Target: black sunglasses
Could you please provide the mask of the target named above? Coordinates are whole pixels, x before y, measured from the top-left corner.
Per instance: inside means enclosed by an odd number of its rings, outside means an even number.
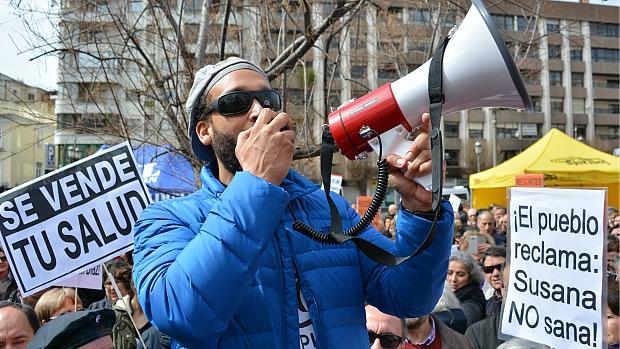
[[[494,270],[497,270],[501,272],[501,268],[503,267],[503,263],[498,264],[489,266],[483,266],[482,268],[484,272],[485,273],[489,274],[494,272]]]
[[[402,337],[389,333],[382,333],[378,334],[369,330],[368,334],[371,347],[377,338],[379,338],[381,346],[386,349],[395,349],[402,343],[403,339]]]
[[[269,108],[275,111],[279,111],[282,105],[280,96],[275,90],[266,90],[264,91],[236,91],[230,92],[218,97],[207,109],[205,115],[209,114],[214,111],[216,111],[223,116],[231,116],[246,113],[251,108],[254,98],[260,103],[263,108]]]

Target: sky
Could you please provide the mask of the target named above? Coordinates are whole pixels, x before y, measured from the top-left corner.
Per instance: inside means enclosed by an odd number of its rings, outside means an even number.
[[[57,59],[51,55],[33,60],[31,59],[46,51],[42,49],[30,50],[28,29],[24,22],[26,18],[28,24],[37,28],[53,38],[54,30],[51,23],[41,13],[49,10],[54,0],[0,0],[0,73],[7,75],[31,85],[51,90],[56,90],[57,68]],[[21,7],[32,6],[40,10],[39,14],[31,14],[27,18],[20,17],[13,5],[19,3]],[[591,0],[589,3],[619,6],[620,0]],[[562,0],[569,2],[578,2],[578,0]]]
[[[44,57],[31,61],[31,59],[46,51],[42,49],[36,50],[30,50],[32,38],[23,19],[31,26],[53,38],[55,32],[50,21],[41,13],[49,10],[52,0],[0,0],[0,73],[19,80],[31,85],[51,90],[56,90],[57,60],[54,56]],[[20,17],[12,6],[18,2],[23,7],[31,7],[40,10],[24,18]]]

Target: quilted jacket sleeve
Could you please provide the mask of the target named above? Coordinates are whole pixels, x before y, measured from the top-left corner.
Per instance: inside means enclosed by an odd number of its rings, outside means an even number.
[[[367,301],[383,311],[390,314],[401,317],[418,317],[431,312],[442,293],[446,275],[453,233],[453,211],[451,205],[445,200],[442,204],[442,211],[436,225],[435,237],[431,245],[422,253],[395,267],[389,267],[375,263],[360,252],[360,263],[365,283]],[[410,255],[423,241],[431,227],[433,222],[417,216],[401,209],[398,214],[397,227],[397,236],[395,242],[389,241],[374,229],[367,230],[362,237],[400,256]]]
[[[239,307],[249,289],[258,266],[258,257],[272,238],[288,201],[288,194],[281,188],[244,172],[236,175],[228,187],[214,203],[203,222],[198,222],[199,230],[197,234],[188,226],[192,216],[199,212],[198,205],[208,205],[198,199],[182,201],[176,206],[166,203],[152,205],[143,212],[135,227],[134,276],[140,302],[148,319],[162,332],[169,334],[185,346],[193,348],[213,347]]]

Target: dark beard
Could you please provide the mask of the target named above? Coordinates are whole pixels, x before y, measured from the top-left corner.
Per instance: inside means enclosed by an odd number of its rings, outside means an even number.
[[[237,143],[237,137],[221,132],[215,131],[212,137],[212,147],[214,152],[216,156],[221,162],[225,169],[234,175],[236,172],[243,171],[242,167],[239,162],[236,156],[235,151]]]

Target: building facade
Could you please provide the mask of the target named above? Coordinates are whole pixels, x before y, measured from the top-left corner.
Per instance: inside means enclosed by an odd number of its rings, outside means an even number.
[[[56,168],[56,149],[54,145],[55,122],[54,109],[54,93],[29,85],[0,73],[0,186],[7,188],[15,187]]]
[[[485,1],[523,76],[536,110],[531,114],[510,110],[484,108],[444,115],[442,124],[449,185],[466,183],[469,174],[498,164],[525,149],[553,127],[604,151],[611,152],[619,143],[619,51],[617,7],[556,1],[522,0],[517,7],[513,2]],[[56,136],[62,163],[87,154],[101,144],[118,142],[125,137],[156,144],[169,143],[182,147],[174,138],[187,122],[182,106],[195,68],[191,59],[197,48],[203,1],[165,1],[171,12],[167,26],[143,0],[92,1],[66,0],[61,2],[61,39],[72,53],[61,56],[59,71],[59,93],[56,108],[59,129]],[[284,94],[286,110],[296,118],[299,148],[316,146],[320,141],[320,126],[330,109],[411,72],[429,59],[442,36],[462,19],[470,5],[468,1],[453,2],[377,1],[364,5],[337,21],[333,27],[338,29],[319,36],[312,49],[271,83]],[[225,56],[238,55],[268,67],[300,34],[305,18],[300,2],[272,3],[244,0],[231,7],[224,48]],[[371,191],[375,165],[373,160],[348,162],[337,156],[333,170],[344,176],[345,193],[349,198]],[[223,2],[210,1],[206,64],[217,61],[224,15]],[[313,26],[325,20],[334,8],[332,1],[313,1],[311,5]],[[295,166],[311,178],[318,179],[316,160],[295,161]],[[152,72],[145,75],[143,67],[148,65],[160,68],[161,76]],[[163,103],[158,85],[168,88]],[[178,119],[163,118],[171,109]],[[132,28],[131,35],[121,25]],[[165,47],[166,40],[175,44]]]

